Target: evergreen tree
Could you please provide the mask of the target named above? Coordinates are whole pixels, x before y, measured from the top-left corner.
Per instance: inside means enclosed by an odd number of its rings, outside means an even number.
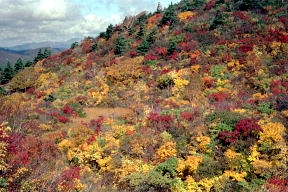
[[[221,12],[223,11],[218,10],[216,13],[216,15],[213,21],[213,22],[210,27],[209,30],[212,30],[216,29],[219,25],[223,25],[225,20],[225,17],[223,13]]]
[[[168,55],[172,55],[175,50],[176,50],[177,42],[175,41],[171,41],[169,44],[169,46],[167,50],[167,53]]]
[[[13,78],[14,74],[14,70],[10,62],[8,61],[7,65],[4,70],[1,77],[1,84],[5,84],[7,83]]]
[[[175,9],[173,4],[171,3],[167,9],[164,13],[163,18],[162,16],[161,24],[164,25],[168,24],[173,25],[175,24],[176,20]]]
[[[128,31],[129,36],[130,36],[135,33],[135,29],[131,27],[130,28],[129,26]]]
[[[42,59],[47,58],[51,56],[51,50],[46,48],[45,49],[43,53],[43,57],[45,57]]]
[[[24,67],[24,65],[21,58],[20,58],[16,61],[15,66],[15,71],[17,72],[23,69]]]
[[[91,48],[91,51],[96,51],[96,50],[98,46],[97,42],[93,44]]]
[[[38,63],[36,62],[40,61],[45,58],[44,55],[44,54],[40,48],[39,50],[36,57],[34,59],[34,63]]]
[[[137,39],[142,39],[142,38],[145,34],[145,30],[146,32],[144,23],[141,23],[140,25],[140,29],[136,36]]]
[[[116,39],[115,46],[114,54],[115,53],[117,55],[122,55],[122,52],[123,54],[125,48],[126,42],[125,38],[121,35]]]
[[[151,32],[150,32],[146,39],[146,40],[150,45],[150,46],[155,42],[156,36],[155,38],[156,33],[156,29],[155,29]]]
[[[111,24],[107,27],[106,32],[106,39],[110,39],[114,32],[114,28],[112,24]]]
[[[75,43],[72,43],[70,48],[73,49],[79,46],[79,43],[77,42],[73,42]]]
[[[261,2],[256,0],[242,0],[242,2],[240,8],[242,10],[254,9],[258,9],[261,8]]]
[[[150,47],[150,44],[146,41],[148,40],[143,40],[139,46],[137,47],[136,52],[137,52],[143,55],[149,51]]]
[[[162,11],[162,7],[160,2],[158,2],[156,13],[157,14],[161,13]]]
[[[206,0],[193,0],[193,5],[192,3],[193,8],[199,8],[205,5],[206,4]]]
[[[25,67],[30,67],[34,64],[33,63],[32,61],[28,61],[25,63]]]
[[[191,1],[189,0],[183,0],[182,3],[181,10],[182,12],[186,11],[190,11],[193,10],[193,5]]]

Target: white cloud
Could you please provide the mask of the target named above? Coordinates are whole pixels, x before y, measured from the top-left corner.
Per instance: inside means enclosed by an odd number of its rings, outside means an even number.
[[[85,36],[96,36],[99,32],[104,31],[110,23],[115,24],[120,23],[126,15],[133,15],[144,10],[155,10],[158,1],[152,0],[0,0],[0,34],[0,47],[11,46],[30,42],[53,41],[65,41],[74,37],[82,38]],[[96,9],[98,7],[105,8],[112,15],[109,17],[102,16],[103,12]],[[91,10],[85,15],[82,14],[88,9]]]

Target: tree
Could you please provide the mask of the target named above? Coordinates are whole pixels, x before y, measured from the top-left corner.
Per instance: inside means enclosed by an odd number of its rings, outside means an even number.
[[[114,32],[114,28],[112,24],[111,24],[107,27],[106,32],[106,39],[110,39]]]
[[[136,36],[137,39],[142,39],[142,38],[145,34],[145,30],[146,32],[144,23],[141,23],[140,25],[140,29]]]
[[[21,58],[20,58],[16,61],[15,66],[15,71],[17,72],[23,69],[24,69],[24,65]]]
[[[261,7],[261,3],[260,1],[250,0],[242,0],[242,2],[240,8],[241,10],[256,9],[262,8]]]
[[[44,60],[44,54],[40,48],[39,50],[36,57],[34,59],[34,63],[38,63],[37,62],[42,60],[43,58]]]
[[[160,2],[158,2],[156,13],[157,14],[161,13],[162,9],[162,7]]]
[[[34,64],[33,63],[32,61],[28,61],[25,63],[25,67],[30,67]]]
[[[79,46],[79,43],[77,42],[73,42],[75,43],[72,43],[70,48],[73,49]]]
[[[128,31],[129,36],[130,36],[135,33],[135,29],[131,27],[130,28],[129,26]]]
[[[168,55],[172,55],[176,49],[177,43],[176,41],[171,41],[169,44],[169,46],[167,52]]]
[[[5,84],[7,83],[13,78],[14,74],[14,70],[10,62],[8,61],[6,66],[2,74],[1,79],[1,84]]]
[[[150,47],[150,44],[146,41],[148,40],[143,40],[139,46],[137,47],[136,52],[141,53],[139,54],[144,54],[149,51]]]
[[[97,42],[96,42],[92,45],[91,50],[92,51],[96,51],[96,50],[98,46]]]
[[[44,52],[43,53],[43,57],[46,58],[50,57],[51,55],[52,54],[50,49],[45,48]]]
[[[152,32],[150,32],[146,39],[147,42],[151,45],[155,42],[156,36],[155,38],[156,33],[156,29],[152,30]]]
[[[219,9],[216,13],[216,15],[213,21],[213,22],[210,27],[209,30],[212,30],[216,29],[219,25],[223,25],[225,20],[225,16]]]
[[[116,39],[115,44],[115,48],[114,53],[117,55],[122,55],[122,54],[124,51],[126,45],[126,41],[124,37],[121,35]]]
[[[193,5],[191,1],[187,0],[183,0],[185,1],[182,1],[183,6],[182,4],[181,9],[182,12],[187,11],[191,11],[193,9]]]
[[[172,25],[175,24],[176,20],[175,9],[173,4],[171,3],[167,9],[164,13],[163,18],[162,16],[161,24],[164,25],[168,24]]]

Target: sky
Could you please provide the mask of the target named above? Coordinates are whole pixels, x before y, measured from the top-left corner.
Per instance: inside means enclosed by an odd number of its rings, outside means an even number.
[[[24,44],[25,43],[49,41],[62,42],[74,38],[81,38],[89,36],[95,37],[101,32],[106,30],[106,27],[110,24],[116,24],[121,23],[126,16],[134,15],[142,11],[155,11],[159,1],[163,7],[167,7],[171,2],[176,3],[181,0],[0,0],[0,47],[7,47]]]

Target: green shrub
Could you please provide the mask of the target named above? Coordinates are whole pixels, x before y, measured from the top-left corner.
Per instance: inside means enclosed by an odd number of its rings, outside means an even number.
[[[136,52],[137,52],[143,55],[148,52],[151,46],[146,40],[143,40],[139,46],[137,47]]]
[[[52,95],[50,94],[46,96],[43,100],[47,102],[50,101],[48,102],[52,102],[56,100],[56,98]]]
[[[175,186],[180,181],[176,178],[177,172],[176,174],[176,169],[178,165],[178,160],[175,158],[171,158],[169,159],[168,159],[164,162],[160,164],[155,168],[147,173],[138,173],[140,172],[130,174],[127,178],[131,187],[133,188],[133,191],[164,191],[170,191],[171,187]]]
[[[158,80],[158,86],[160,89],[164,89],[170,86],[173,86],[174,85],[174,81],[172,77],[169,75],[166,74],[161,76],[160,77]]]
[[[216,15],[209,29],[209,30],[213,30],[217,28],[219,26],[224,24],[225,22],[225,20],[227,16],[220,11],[217,11]]]
[[[273,113],[275,111],[272,109],[272,105],[269,103],[267,102],[263,102],[259,104],[257,109],[258,111],[259,112],[269,114]]]
[[[231,125],[223,124],[225,123],[220,123],[213,129],[214,128],[209,129],[209,133],[210,133],[212,139],[215,139],[219,133],[223,131],[227,131],[231,132],[233,131],[233,127]]]
[[[206,118],[206,121],[209,123],[221,123],[226,125],[230,127],[232,127],[240,120],[246,118],[242,114],[234,112],[226,111],[219,111],[208,115]]]
[[[212,77],[217,78],[225,79],[226,78],[227,74],[226,76],[222,74],[224,73],[224,71],[226,68],[226,66],[220,65],[213,65],[210,70],[210,74],[211,72]]]
[[[0,87],[0,96],[3,95],[7,95],[8,93],[4,88]]]

